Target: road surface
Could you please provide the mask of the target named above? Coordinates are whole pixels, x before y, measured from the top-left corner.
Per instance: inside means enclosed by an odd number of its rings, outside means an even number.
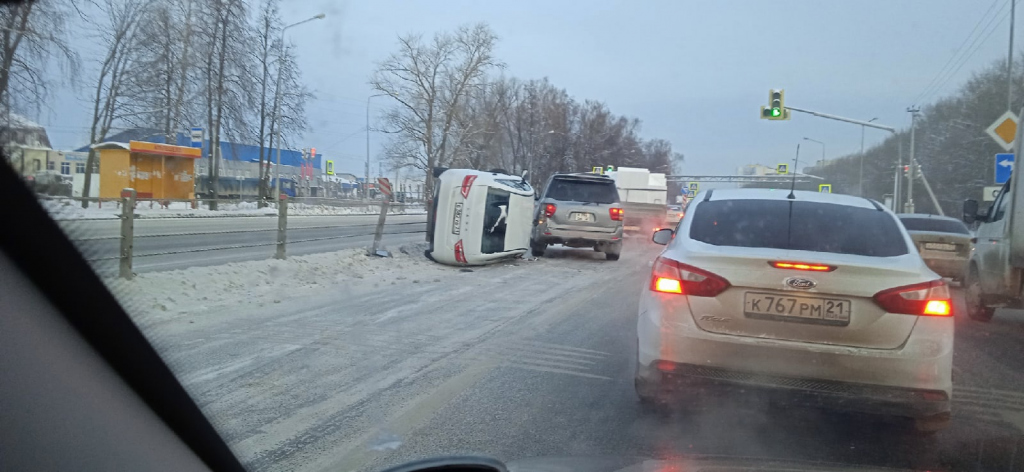
[[[136,218],[134,225],[133,272],[140,273],[269,258],[275,254],[276,248],[278,217],[244,217],[229,217],[179,218]],[[347,216],[289,216],[287,255],[298,255],[332,251],[349,248],[368,247],[372,241],[378,215]],[[86,258],[91,259],[96,270],[102,275],[116,275],[118,271],[120,221],[111,219],[97,220],[67,220],[60,223]],[[424,241],[426,216],[421,215],[388,215],[386,222],[384,244],[393,246]],[[248,246],[232,249],[209,249],[228,246]],[[296,242],[305,239],[317,239],[309,242]],[[336,239],[322,239],[336,236],[344,236]]]
[[[700,413],[654,413],[640,408],[631,383],[635,358],[635,321],[639,292],[645,288],[657,247],[629,241],[619,262],[604,261],[599,252],[552,247],[545,258],[465,271],[424,263],[406,271],[400,270],[334,285],[316,295],[285,299],[282,303],[173,318],[147,325],[160,350],[202,408],[250,470],[372,470],[423,457],[452,454],[485,454],[505,461],[532,457],[609,455],[672,458],[693,454],[778,458],[938,470],[1024,470],[1024,312],[1002,310],[988,325],[958,317],[954,374],[955,388],[952,426],[931,439],[916,438],[872,418],[821,411],[733,403],[726,399],[709,404]],[[957,289],[957,314],[965,310]]]

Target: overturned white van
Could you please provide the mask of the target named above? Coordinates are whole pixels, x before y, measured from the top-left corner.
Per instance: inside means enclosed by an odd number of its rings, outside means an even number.
[[[481,265],[504,259],[519,257],[528,251],[534,201],[534,190],[524,178],[495,171],[489,172],[466,169],[435,169],[436,181],[432,208],[433,224],[428,230],[429,248],[426,253],[432,260],[449,265]]]

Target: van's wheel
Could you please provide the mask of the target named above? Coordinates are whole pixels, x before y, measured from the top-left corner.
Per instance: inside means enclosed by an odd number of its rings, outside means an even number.
[[[532,240],[530,242],[530,248],[532,253],[534,257],[542,257],[544,254],[547,246],[546,244],[538,243]]]
[[[972,320],[986,322],[990,321],[994,315],[995,308],[986,306],[983,302],[982,297],[982,292],[978,270],[976,266],[972,265],[965,281],[965,302],[968,315]]]

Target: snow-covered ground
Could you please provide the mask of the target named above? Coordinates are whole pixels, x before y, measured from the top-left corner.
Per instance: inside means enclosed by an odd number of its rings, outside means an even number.
[[[106,281],[135,319],[158,322],[186,314],[200,316],[204,313],[252,307],[263,307],[322,294],[331,287],[343,285],[350,289],[386,290],[398,283],[430,283],[460,272],[460,268],[446,266],[429,261],[424,255],[425,244],[415,244],[393,249],[393,258],[369,257],[363,248],[293,257],[283,260],[272,259],[140,274],[130,281],[112,278]]]
[[[221,203],[218,210],[212,211],[203,206],[194,210],[188,202],[172,202],[165,208],[154,202],[141,202],[137,204],[135,213],[140,218],[216,217],[245,216],[277,216],[277,208],[259,208],[255,202]],[[92,203],[89,208],[83,209],[78,202],[67,199],[42,199],[41,203],[54,219],[62,220],[79,219],[117,219],[122,212],[115,202],[105,202],[100,206]],[[334,206],[321,204],[289,203],[288,214],[294,216],[343,215],[356,215],[379,214],[379,206],[373,205]],[[394,206],[388,211],[392,214],[426,214],[422,205],[407,205],[405,206]]]

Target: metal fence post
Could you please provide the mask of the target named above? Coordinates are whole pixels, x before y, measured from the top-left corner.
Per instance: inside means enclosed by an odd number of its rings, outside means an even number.
[[[121,201],[122,211],[121,218],[120,251],[120,264],[119,273],[120,277],[129,280],[133,278],[132,269],[133,231],[134,210],[136,197],[136,190],[129,188],[124,188],[121,193]]]
[[[287,218],[287,194],[280,194],[278,207],[279,211],[279,215],[277,239],[277,248],[275,256],[276,259],[286,259],[286,240]]]

